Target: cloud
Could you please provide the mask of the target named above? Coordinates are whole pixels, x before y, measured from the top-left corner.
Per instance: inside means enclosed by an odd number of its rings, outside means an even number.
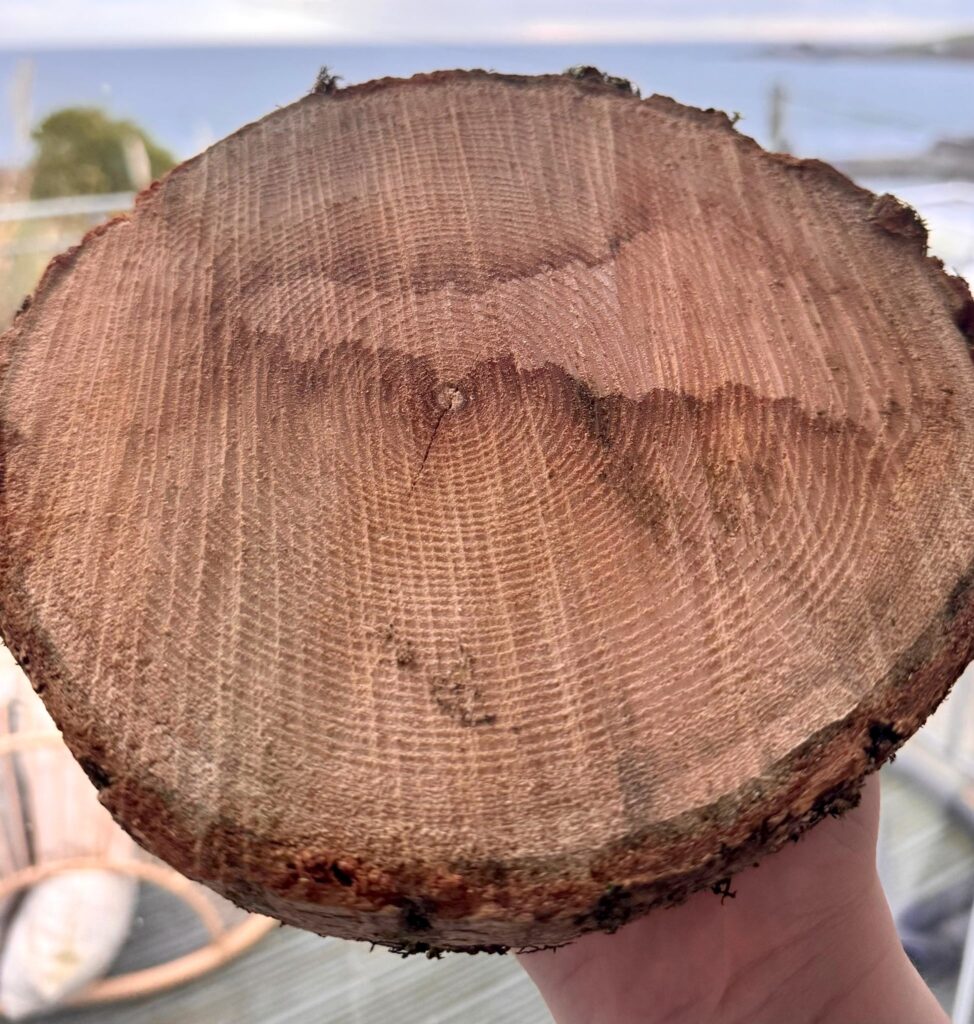
[[[704,38],[726,41],[798,41],[811,42],[834,41],[904,41],[943,37],[961,28],[960,22],[943,19],[888,17],[879,21],[874,17],[846,17],[835,19],[787,16],[739,18],[732,17],[607,19],[593,18],[542,20],[525,23],[522,38],[541,43],[586,42],[608,42],[695,41]]]
[[[212,42],[418,41],[521,42],[731,39],[897,39],[935,37],[974,23],[969,0],[792,0],[783,15],[780,0],[740,0],[729,16],[727,3],[708,0],[603,0],[596,8],[590,0],[432,0],[420,3],[397,0],[165,0],[0,0],[0,46],[73,45]]]
[[[49,44],[82,46],[103,43],[257,42],[281,40],[297,41],[308,32],[325,38],[341,28],[328,19],[326,9],[310,12],[286,2],[275,7],[246,0],[166,0],[165,4],[140,0],[0,0],[0,46]]]

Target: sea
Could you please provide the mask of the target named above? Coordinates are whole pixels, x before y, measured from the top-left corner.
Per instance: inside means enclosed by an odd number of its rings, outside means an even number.
[[[932,58],[818,57],[769,49],[761,44],[437,45],[354,46],[323,44],[300,46],[0,50],[0,167],[21,165],[30,157],[29,127],[54,109],[69,105],[96,105],[119,117],[132,118],[181,159],[192,155],[233,130],[307,93],[323,64],[348,84],[388,75],[401,76],[439,68],[483,68],[522,73],[556,72],[582,63],[631,80],[646,94],[662,93],[696,106],[717,108],[742,116],[738,127],[764,144],[773,143],[770,125],[773,91],[779,86],[782,123],[776,142],[795,153],[829,160],[914,155],[942,138],[974,137],[974,63]]]

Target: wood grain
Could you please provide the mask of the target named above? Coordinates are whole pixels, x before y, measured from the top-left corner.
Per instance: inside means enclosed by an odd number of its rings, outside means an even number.
[[[856,798],[860,781],[920,725],[971,657],[974,643],[974,314],[967,288],[926,255],[924,227],[891,197],[873,197],[824,164],[767,154],[720,115],[578,79],[448,72],[312,95],[227,138],[141,195],[134,209],[53,262],[31,304],[2,340],[0,628],[113,813],[150,850],[248,907],[318,931],[416,948],[493,948],[561,942],[710,885]]]

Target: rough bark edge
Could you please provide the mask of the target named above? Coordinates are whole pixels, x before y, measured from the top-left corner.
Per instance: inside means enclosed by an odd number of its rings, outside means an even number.
[[[588,930],[610,931],[652,908],[680,903],[692,893],[715,885],[797,836],[827,815],[838,815],[857,803],[863,779],[889,757],[933,712],[974,653],[974,570],[968,571],[924,635],[846,719],[826,727],[757,779],[706,808],[699,808],[590,853],[587,881],[576,878],[566,889],[564,869],[578,864],[570,857],[507,863],[506,873],[525,866],[533,882],[506,894],[534,948],[562,945]],[[363,939],[363,925],[382,909],[398,909],[374,941],[401,953],[502,952],[520,943],[440,943],[438,936],[461,924],[465,933],[502,931],[510,916],[480,913],[483,884],[477,874],[496,872],[497,865],[470,865],[468,893],[459,905],[443,882],[456,868],[415,864],[408,885],[389,888],[388,881],[405,873],[360,863],[354,854],[336,851],[327,888],[330,903],[290,917],[313,930]],[[798,173],[809,174],[870,204],[865,218],[914,250],[941,288],[959,332],[974,352],[974,302],[965,281],[945,273],[941,261],[926,257],[926,229],[913,210],[892,197],[876,197],[827,164],[767,152],[736,130],[725,113],[686,107],[662,95],[642,99],[594,77],[502,75],[480,71],[444,71],[404,79],[388,78],[308,96],[298,103],[339,101],[389,88],[487,79],[522,88],[569,83],[583,91],[608,95],[729,132],[744,145]],[[246,836],[246,863],[223,862],[231,881],[200,870],[184,856],[199,840],[178,822],[166,797],[129,778],[113,761],[110,737],[99,737],[96,722],[85,731],[76,725],[64,738],[115,816],[137,840],[247,909],[274,913],[270,896],[289,901],[294,894],[274,876],[257,885],[244,879],[255,860],[268,865],[288,853],[299,862],[301,854],[265,837]],[[66,674],[59,655],[35,618],[17,567],[9,563],[5,544],[0,554],[0,633],[59,723],[68,727],[81,711],[62,704],[55,684]],[[3,394],[10,385],[17,347],[44,299],[83,252],[131,221],[172,178],[204,158],[203,153],[178,166],[137,196],[134,214],[122,214],[88,232],[80,244],[55,257],[0,342],[0,543],[6,531],[3,462],[16,435],[3,416]],[[233,133],[233,138],[289,111],[284,108]],[[385,883],[375,890],[358,893],[358,880],[373,880],[376,875]],[[723,824],[732,841],[707,852]],[[679,865],[668,872],[646,866],[661,860]],[[295,869],[298,880],[308,865]],[[522,921],[526,911],[536,923]]]

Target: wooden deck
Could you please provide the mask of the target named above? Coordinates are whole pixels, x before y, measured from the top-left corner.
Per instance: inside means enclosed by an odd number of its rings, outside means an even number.
[[[512,957],[457,955],[434,961],[414,957],[405,960],[379,948],[371,952],[368,945],[318,937],[282,926],[243,957],[206,978],[160,996],[120,1005],[62,1012],[42,1019],[50,1024],[248,1024],[490,1024],[501,1021],[522,1024],[550,1024],[551,1019],[540,997]],[[202,934],[191,915],[180,904],[154,890],[143,890],[142,918],[156,922],[153,931],[137,928],[117,968],[139,968],[202,940]]]

